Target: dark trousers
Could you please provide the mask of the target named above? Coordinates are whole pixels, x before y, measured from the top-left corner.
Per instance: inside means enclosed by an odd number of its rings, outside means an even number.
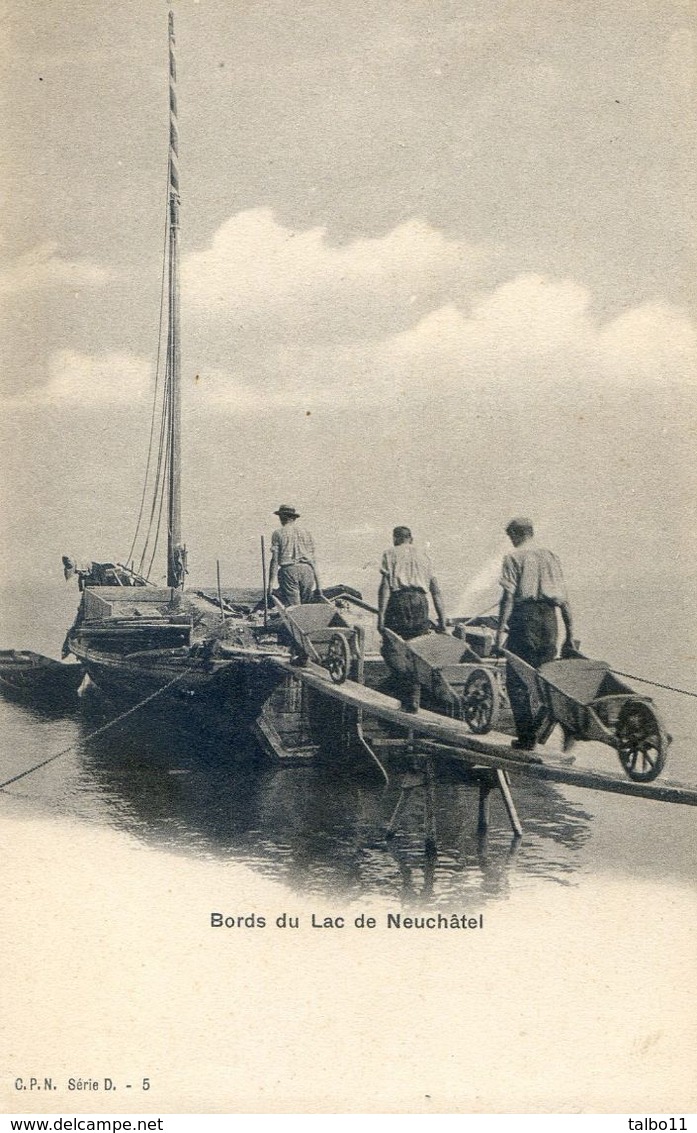
[[[391,593],[385,615],[385,626],[406,641],[427,633],[430,629],[428,598],[424,591],[416,589],[405,589]],[[420,685],[411,672],[405,672],[395,649],[388,639],[383,639],[381,653],[391,672],[393,687],[403,706],[412,709],[418,708],[420,701]]]
[[[315,576],[313,568],[308,563],[298,562],[298,563],[280,566],[278,572],[278,579],[281,596],[284,605],[289,606],[312,602],[315,585]]]
[[[556,658],[557,647],[557,625],[556,606],[546,601],[528,600],[514,606],[509,623],[507,648],[535,668]],[[535,729],[526,685],[509,664],[507,668],[506,684],[518,738],[522,742],[532,747],[535,742]]]

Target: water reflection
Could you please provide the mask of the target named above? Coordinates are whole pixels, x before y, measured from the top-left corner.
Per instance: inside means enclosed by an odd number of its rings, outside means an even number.
[[[232,858],[307,894],[348,899],[374,893],[412,904],[459,905],[499,898],[537,876],[568,883],[578,867],[578,852],[589,835],[588,816],[547,783],[526,783],[524,792],[513,787],[526,835],[522,844],[513,838],[503,804],[493,791],[491,825],[486,838],[477,833],[478,785],[456,769],[439,768],[433,790],[437,854],[428,853],[425,822],[425,789],[414,786],[389,838],[388,829],[402,786],[402,774],[394,767],[387,787],[371,768],[328,760],[301,767],[270,768],[251,741],[240,739],[233,751],[174,727],[169,717],[137,724],[130,720],[78,748],[72,773],[65,776],[61,789],[62,806],[69,812],[128,831],[146,843],[221,859]],[[84,736],[94,731],[103,719],[93,705],[78,725]]]
[[[81,704],[74,688],[68,690],[52,689],[44,693],[31,688],[13,688],[4,683],[0,687],[0,702],[7,717],[14,715],[18,721],[22,714],[30,720],[43,721],[69,719],[80,714]]]
[[[388,785],[369,762],[361,764],[330,758],[301,767],[270,767],[250,739],[241,739],[231,748],[187,731],[171,714],[124,720],[97,737],[92,734],[110,720],[108,710],[97,699],[87,699],[77,714],[58,717],[45,710],[6,703],[3,707],[4,730],[11,739],[2,779],[62,751],[64,756],[10,786],[7,793],[28,806],[127,831],[145,843],[223,860],[232,858],[303,893],[346,900],[374,893],[415,905],[460,906],[499,898],[539,877],[568,884],[579,867],[581,850],[589,835],[589,816],[547,783],[526,780],[523,791],[511,783],[526,836],[522,843],[513,838],[503,802],[495,790],[491,795],[491,824],[486,838],[477,833],[479,785],[457,768],[438,767],[432,789],[437,854],[429,853],[426,792],[421,779],[413,777],[397,819],[389,826],[403,788],[403,771],[392,761]]]

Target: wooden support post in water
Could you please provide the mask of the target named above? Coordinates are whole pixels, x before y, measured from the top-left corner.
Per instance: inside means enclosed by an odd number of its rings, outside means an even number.
[[[344,704],[342,707],[340,732],[342,753],[346,756],[349,754],[354,730],[352,716],[353,718],[355,710]]]
[[[512,796],[509,783],[508,776],[505,770],[497,768],[496,773],[499,786],[515,837],[519,839],[523,837],[523,831]]]
[[[522,839],[523,831],[512,796],[506,771],[499,768],[494,768],[483,774],[479,784],[478,833],[483,836],[488,832],[490,821],[490,809],[491,793],[495,786],[499,789],[516,839]]]
[[[355,714],[355,731],[359,744],[375,763],[383,776],[386,784],[389,784],[389,776],[384,766],[365,737],[363,729],[363,707],[358,707]],[[356,629],[356,648],[357,652],[356,675],[357,683],[364,684],[364,656],[365,628],[359,625]]]
[[[435,778],[433,761],[430,756],[425,756],[425,762],[425,852],[427,857],[435,858],[437,854],[436,819],[435,814]]]
[[[421,772],[410,771],[404,774],[399,797],[387,829],[386,836],[389,838],[393,836],[396,827],[397,819],[410,794],[414,789],[425,785],[425,778]]]
[[[386,838],[390,838],[394,836],[398,817],[406,800],[407,794],[407,788],[402,786],[397,802],[386,831]]]
[[[364,668],[365,636],[365,626],[356,626],[356,650],[357,654],[356,677],[357,683],[363,685],[365,682]]]
[[[479,792],[478,821],[477,830],[479,834],[486,834],[489,826],[490,810],[490,794],[492,787],[489,781],[483,779],[480,781]]]

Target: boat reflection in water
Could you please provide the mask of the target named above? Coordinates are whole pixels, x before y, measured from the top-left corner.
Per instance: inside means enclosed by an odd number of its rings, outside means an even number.
[[[368,895],[445,905],[498,897],[530,878],[545,878],[572,884],[580,850],[588,836],[588,815],[549,784],[527,782],[517,797],[526,839],[513,841],[503,805],[494,802],[490,830],[485,838],[477,834],[478,785],[457,769],[439,768],[435,783],[436,857],[425,852],[423,790],[415,786],[390,838],[386,834],[403,782],[398,772],[386,786],[373,765],[345,764],[328,755],[306,766],[271,768],[249,738],[222,758],[219,746],[198,736],[196,742],[172,729],[169,715],[158,725],[157,719],[119,725],[81,747],[73,783],[77,810],[98,812],[100,819],[148,843],[180,852],[238,861],[302,893],[347,899]],[[89,733],[99,721],[86,716],[80,724]]]

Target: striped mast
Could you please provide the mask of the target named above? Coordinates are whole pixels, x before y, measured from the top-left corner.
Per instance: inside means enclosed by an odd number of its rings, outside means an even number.
[[[168,193],[169,207],[168,337],[167,341],[168,453],[168,521],[167,586],[175,588],[183,587],[186,570],[186,550],[182,543],[181,522],[181,365],[180,320],[179,241],[179,170],[175,40],[173,12],[169,12],[169,157],[168,161],[169,177]]]

